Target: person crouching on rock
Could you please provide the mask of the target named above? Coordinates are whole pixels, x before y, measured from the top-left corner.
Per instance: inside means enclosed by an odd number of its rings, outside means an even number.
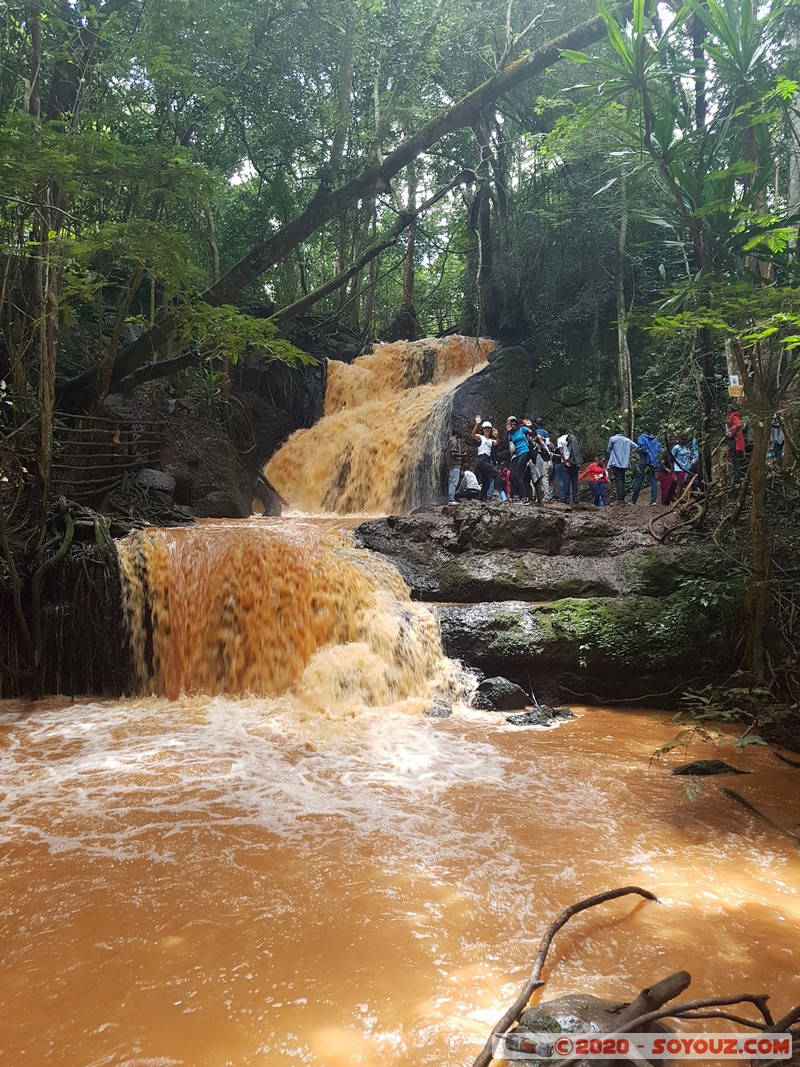
[[[481,422],[481,416],[475,416],[475,425],[471,436],[478,444],[477,459],[475,473],[480,482],[480,500],[485,501],[492,481],[499,480],[499,470],[491,461],[492,450],[498,439],[498,432],[488,420]]]
[[[579,482],[587,478],[594,498],[594,505],[602,507],[607,505],[606,494],[609,478],[606,466],[606,454],[597,454],[594,462],[590,463],[578,477]]]
[[[481,487],[474,473],[468,469],[464,469],[454,499],[458,502],[465,500],[480,499]]]

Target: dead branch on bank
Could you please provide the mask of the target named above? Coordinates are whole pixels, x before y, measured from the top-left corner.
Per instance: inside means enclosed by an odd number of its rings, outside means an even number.
[[[527,1006],[534,991],[545,984],[539,980],[547,955],[556,933],[576,914],[595,906],[626,895],[637,894],[649,900],[658,901],[654,894],[638,887],[625,887],[594,895],[567,908],[548,928],[543,937],[529,977],[515,1001],[496,1024],[483,1048],[473,1063],[473,1067],[488,1067],[492,1059],[493,1036],[497,1033],[503,1033],[516,1023]]]
[[[665,511],[652,517],[647,524],[648,533],[660,544],[683,527],[693,526],[705,512],[705,498],[698,499],[691,496],[691,490],[697,479],[697,475],[693,475],[683,487],[679,496]],[[666,518],[677,511],[681,521],[675,526],[667,527],[660,536],[656,532],[655,527],[656,523],[663,523]]]
[[[630,1004],[622,1005],[604,1032],[618,1033],[648,1032],[655,1023],[668,1019],[689,1021],[709,1018],[722,1019],[765,1034],[791,1033],[794,1050],[800,1041],[798,1029],[792,1029],[800,1020],[800,1005],[793,1007],[786,1015],[775,1021],[768,1007],[769,994],[744,993],[726,997],[706,997],[675,1004],[669,1004],[691,984],[691,975],[685,971],[679,971],[642,990]],[[554,936],[571,917],[598,904],[630,894],[637,894],[649,900],[658,901],[654,894],[638,887],[626,887],[595,895],[569,907],[548,928],[543,937],[529,977],[515,1001],[496,1024],[483,1048],[471,1067],[489,1067],[493,1059],[492,1052],[494,1036],[505,1033],[519,1021],[534,992],[545,984],[540,978]],[[761,1016],[761,1022],[723,1009],[747,1003],[756,1008]],[[555,1067],[570,1067],[586,1057],[574,1055],[554,1062]],[[778,1061],[765,1062],[757,1060],[750,1061],[751,1067],[777,1067]],[[638,1054],[636,1059],[622,1062],[642,1062]]]
[[[777,750],[773,750],[773,754],[776,758],[792,767],[796,768],[800,768],[800,762],[792,759],[784,755]]]
[[[800,836],[781,826],[758,809],[737,792],[729,788],[724,788],[722,791],[728,798],[733,800],[741,806],[752,815],[764,822],[772,829],[779,834],[791,838],[795,844],[800,844]]]

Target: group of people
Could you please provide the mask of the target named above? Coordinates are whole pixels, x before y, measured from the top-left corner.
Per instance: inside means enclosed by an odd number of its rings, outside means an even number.
[[[541,417],[533,421],[510,416],[506,421],[505,448],[501,451],[499,430],[489,421],[476,416],[471,436],[478,446],[474,472],[465,465],[467,455],[460,439],[453,430],[448,443],[449,461],[448,499],[452,501],[468,499],[490,500],[496,495],[501,500],[515,500],[526,506],[534,502],[542,503],[554,500],[554,482],[557,475],[561,486],[562,467],[568,483],[574,480],[569,472],[574,470],[575,496],[577,502],[577,472],[583,461],[576,437],[565,429],[561,430],[555,446]],[[563,499],[568,490],[563,487],[560,494]]]
[[[523,505],[552,503],[557,499],[568,505],[579,503],[579,482],[587,481],[596,507],[609,505],[608,489],[613,484],[616,505],[625,504],[629,483],[632,477],[631,503],[636,504],[644,484],[648,483],[651,505],[657,505],[660,486],[662,504],[669,504],[699,470],[699,450],[695,439],[682,434],[664,450],[659,439],[648,432],[640,433],[635,441],[620,431],[610,437],[606,453],[597,454],[585,467],[578,439],[569,428],[559,427],[554,441],[542,418],[520,420],[512,414],[506,421],[504,443],[492,422],[476,416],[470,436],[478,447],[473,472],[467,464],[468,454],[461,439],[453,429],[448,442],[448,501],[500,499],[518,502]]]

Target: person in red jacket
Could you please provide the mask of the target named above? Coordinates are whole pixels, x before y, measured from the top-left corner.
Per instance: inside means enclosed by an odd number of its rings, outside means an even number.
[[[727,455],[732,467],[734,485],[740,484],[741,476],[741,466],[746,453],[746,444],[744,430],[744,422],[739,412],[734,404],[730,404],[726,424]]]
[[[589,464],[579,476],[578,481],[588,478],[590,488],[593,494],[595,506],[603,507],[607,505],[606,490],[609,480],[606,465],[606,457],[603,453],[596,456],[594,463]]]

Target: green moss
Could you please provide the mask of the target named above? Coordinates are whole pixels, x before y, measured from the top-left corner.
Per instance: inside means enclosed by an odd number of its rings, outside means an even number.
[[[467,600],[471,599],[474,581],[466,570],[456,559],[443,565],[439,570],[438,577],[440,587],[448,597],[454,600],[462,599]]]
[[[582,537],[574,543],[580,548],[578,554],[582,556],[593,557],[603,556],[607,554],[611,543],[611,539],[606,537]]]
[[[737,608],[737,598],[726,584],[715,592],[706,589],[706,604],[699,603],[695,595],[680,590],[668,596],[657,598],[635,595],[619,598],[600,598],[558,601],[541,612],[548,613],[551,631],[555,639],[554,652],[560,662],[615,665],[642,669],[667,668],[681,660],[700,666],[715,660],[721,655]],[[543,616],[539,625],[545,627]]]
[[[493,630],[488,647],[490,654],[510,657],[527,656],[541,651],[541,645],[534,640],[524,624],[524,614],[504,607],[492,609],[489,614],[489,623]]]

